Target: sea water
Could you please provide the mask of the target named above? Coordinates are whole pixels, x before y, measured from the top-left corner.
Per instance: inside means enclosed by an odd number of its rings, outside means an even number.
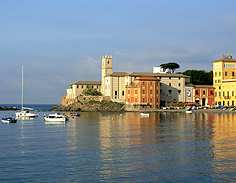
[[[67,123],[62,123],[44,122],[43,116],[50,112],[39,111],[39,117],[34,119],[18,119],[17,124],[0,124],[0,133],[1,137],[0,146],[0,182],[119,182],[234,182],[236,178],[236,114],[200,113],[184,114],[186,113],[151,113],[149,117],[142,117],[137,113],[82,112],[80,117],[72,117],[67,113],[70,119]],[[14,111],[0,111],[0,117],[14,115]]]

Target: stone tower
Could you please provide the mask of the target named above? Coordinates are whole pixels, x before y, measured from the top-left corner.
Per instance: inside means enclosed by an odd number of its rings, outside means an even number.
[[[102,82],[101,91],[104,96],[105,88],[105,76],[112,73],[112,55],[110,56],[105,55],[104,57],[103,55],[102,62],[102,67],[101,78],[102,76],[101,80]]]

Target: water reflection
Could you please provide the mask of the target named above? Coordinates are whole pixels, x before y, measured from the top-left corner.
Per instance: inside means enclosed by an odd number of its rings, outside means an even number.
[[[214,181],[235,180],[234,172],[236,171],[236,158],[235,153],[236,147],[235,138],[236,134],[235,123],[236,114],[200,113],[194,113],[190,114],[180,113],[162,113],[151,113],[149,117],[140,117],[139,113],[124,113],[121,115],[118,113],[82,113],[80,117],[70,120],[67,125],[68,160],[73,160],[71,167],[68,171],[85,173],[79,166],[86,166],[86,171],[92,171],[99,172],[99,177],[95,180],[107,181],[121,180],[126,181],[130,180],[135,181],[186,181],[195,180]]]

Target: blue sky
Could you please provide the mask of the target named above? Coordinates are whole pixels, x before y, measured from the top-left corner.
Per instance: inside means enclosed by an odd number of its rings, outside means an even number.
[[[113,71],[138,72],[152,72],[152,66],[157,66],[163,63],[173,61],[179,63],[180,67],[177,71],[184,71],[190,69],[204,70],[208,71],[212,70],[212,61],[224,57],[222,54],[236,56],[235,44],[236,40],[236,0],[230,0],[164,0],[85,0],[0,0],[0,17],[1,21],[0,38],[0,53],[1,57],[0,74],[0,79],[2,86],[0,92],[0,104],[20,103],[21,79],[21,65],[24,65],[24,103],[55,104],[61,102],[61,96],[66,94],[66,90],[71,83],[82,80],[101,80],[101,59],[103,55],[113,55]]]

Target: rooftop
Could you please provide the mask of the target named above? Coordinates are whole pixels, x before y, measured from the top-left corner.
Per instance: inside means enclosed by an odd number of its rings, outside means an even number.
[[[225,61],[232,62],[236,62],[236,60],[231,57],[233,56],[230,55],[225,57],[224,57],[215,61],[211,61],[214,62]]]
[[[70,84],[72,85],[101,85],[101,81],[79,81],[77,82]]]

